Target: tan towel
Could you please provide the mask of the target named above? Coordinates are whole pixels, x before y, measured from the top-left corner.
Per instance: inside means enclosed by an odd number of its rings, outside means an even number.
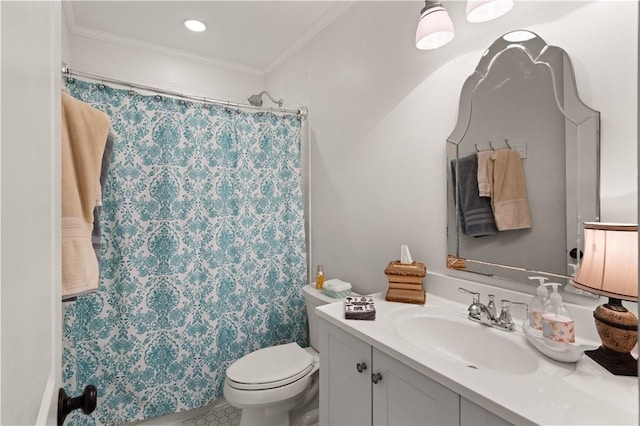
[[[497,227],[499,231],[531,228],[532,224],[527,198],[525,178],[522,166],[522,161],[518,152],[510,149],[502,149],[491,153],[491,160],[488,164],[492,190],[491,197],[491,202]]]
[[[489,166],[488,164],[491,159],[492,151],[481,151],[477,153],[477,176],[479,196],[482,197],[491,197],[491,186],[490,184],[491,180],[489,177]]]
[[[62,172],[62,296],[66,298],[97,289],[99,276],[98,263],[92,245],[91,237],[93,226],[93,212],[98,197],[101,163],[110,125],[109,116],[62,92],[62,150],[61,154]]]

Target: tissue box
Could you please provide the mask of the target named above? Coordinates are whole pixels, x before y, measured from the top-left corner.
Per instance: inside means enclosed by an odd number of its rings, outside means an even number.
[[[415,261],[410,264],[403,264],[396,260],[389,263],[385,270],[385,274],[389,282],[389,287],[386,296],[386,300],[408,303],[425,304],[426,296],[423,287],[423,279],[426,275],[426,268],[424,264]]]

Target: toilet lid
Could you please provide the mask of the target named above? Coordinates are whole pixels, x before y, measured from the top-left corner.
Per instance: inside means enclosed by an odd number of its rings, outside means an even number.
[[[284,386],[297,380],[304,376],[313,369],[314,357],[295,343],[290,343],[266,348],[255,351],[241,358],[228,367],[226,372],[227,378],[233,382],[233,387],[240,389],[266,389],[278,386]]]

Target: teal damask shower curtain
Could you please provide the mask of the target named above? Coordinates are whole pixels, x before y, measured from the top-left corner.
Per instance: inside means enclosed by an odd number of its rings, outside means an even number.
[[[227,366],[242,356],[259,348],[293,341],[306,346],[305,309],[300,290],[307,280],[300,162],[301,122],[299,117],[241,111],[158,96],[145,96],[129,91],[76,80],[68,84],[71,95],[110,115],[115,144],[105,190],[101,217],[102,237],[99,292],[78,297],[77,301],[65,304],[63,339],[63,381],[68,395],[79,395],[88,383],[98,388],[98,409],[89,417],[76,412],[68,418],[67,424],[122,423],[203,406],[220,396]]]

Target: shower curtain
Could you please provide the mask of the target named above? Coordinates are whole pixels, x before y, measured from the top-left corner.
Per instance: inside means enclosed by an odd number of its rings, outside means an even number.
[[[205,105],[162,96],[144,96],[134,92],[76,80],[67,84],[71,95],[107,113],[111,117],[114,148],[103,200],[99,290],[65,305],[63,337],[63,382],[68,395],[80,395],[87,384],[97,385],[99,405],[90,417],[75,411],[66,424],[118,424],[204,406],[221,395],[227,365],[258,348],[289,342],[306,345],[306,312],[300,290],[306,280],[306,267],[300,161],[301,125],[300,117],[245,112],[214,105]]]

